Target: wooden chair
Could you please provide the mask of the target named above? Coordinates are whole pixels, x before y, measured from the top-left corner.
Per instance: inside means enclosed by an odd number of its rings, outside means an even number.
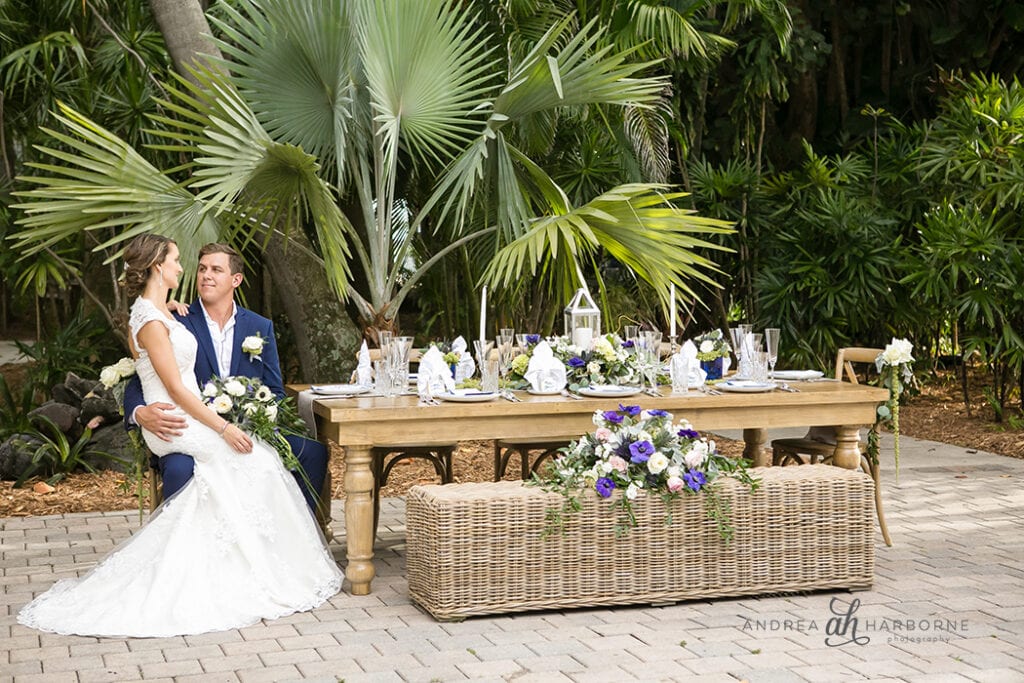
[[[827,464],[831,463],[834,453],[835,443],[829,443],[820,439],[810,438],[821,428],[814,428],[803,438],[776,439],[771,442],[773,467],[791,464],[813,464],[819,462]],[[856,385],[859,381],[853,363],[870,364],[873,369],[875,360],[883,349],[857,347],[840,348],[837,353],[835,369],[835,378],[840,381],[847,380]],[[875,485],[875,505],[879,526],[887,546],[893,546],[885,520],[881,494],[879,464],[870,462],[862,442],[861,446],[861,468],[872,477]],[[875,430],[876,426],[872,425],[871,429]]]
[[[572,439],[578,437],[567,437],[559,440],[548,440],[538,441],[534,439],[497,439],[494,443],[494,481],[500,481],[505,474],[511,459],[515,455],[519,455],[521,470],[521,480],[529,480],[533,473],[537,472],[544,461],[557,455],[559,449],[567,446]],[[536,458],[531,462],[531,457],[534,452],[538,452]]]

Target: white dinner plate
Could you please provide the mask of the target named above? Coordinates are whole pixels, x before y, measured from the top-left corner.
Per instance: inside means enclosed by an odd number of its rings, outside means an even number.
[[[640,393],[641,389],[637,387],[633,387],[613,385],[592,385],[586,388],[581,388],[576,392],[584,396],[600,398],[618,398],[634,396]]]
[[[471,403],[491,401],[497,398],[498,394],[494,392],[484,392],[474,389],[457,389],[451,393],[446,392],[437,395],[435,398],[446,401]]]
[[[815,370],[775,370],[774,377],[778,379],[794,381],[803,381],[820,378],[824,376],[823,372]]]
[[[718,383],[713,385],[713,389],[731,392],[744,393],[755,393],[773,391],[776,387],[775,382],[759,382],[751,380],[737,380],[733,379]]]
[[[526,389],[527,393],[534,395],[542,396],[551,395],[558,395],[561,393],[561,389],[557,389],[549,391],[536,390],[531,387]]]
[[[371,389],[366,386],[355,384],[327,384],[323,385],[312,385],[311,390],[314,394],[323,395],[332,395],[336,396],[347,395],[352,396],[362,394],[367,392]]]

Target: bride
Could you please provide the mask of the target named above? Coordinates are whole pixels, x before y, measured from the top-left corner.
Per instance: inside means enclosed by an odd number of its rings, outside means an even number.
[[[165,301],[182,273],[177,245],[163,236],[143,235],[134,239],[125,251],[125,285],[128,296],[138,296],[130,310],[130,340],[139,355],[136,366],[147,402],[162,401],[175,404],[188,424],[180,436],[166,442],[143,430],[144,439],[154,454],[186,453],[195,457],[195,477],[156,511],[147,524],[82,578],[60,581],[21,610],[17,621],[27,626],[54,633],[99,636],[166,637],[237,628],[316,607],[340,590],[342,578],[295,481],[272,448],[252,438],[203,404],[193,371],[197,342],[184,326],[171,316]]]

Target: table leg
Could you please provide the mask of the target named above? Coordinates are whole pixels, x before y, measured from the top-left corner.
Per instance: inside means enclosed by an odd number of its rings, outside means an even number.
[[[765,451],[764,446],[767,440],[767,430],[763,428],[746,428],[742,430],[745,443],[743,454],[744,458],[752,460],[754,467],[765,467],[770,466],[771,462],[769,454]]]
[[[859,445],[859,426],[835,426],[836,436],[836,446],[832,463],[836,466],[853,470],[859,468],[861,461],[861,453]]]
[[[374,481],[371,469],[372,449],[370,445],[346,446],[346,472],[344,486],[346,495],[345,508],[345,521],[347,545],[347,564],[345,573],[351,584],[351,593],[355,595],[365,595],[370,593],[371,582],[375,574],[373,562],[373,505],[372,496]]]

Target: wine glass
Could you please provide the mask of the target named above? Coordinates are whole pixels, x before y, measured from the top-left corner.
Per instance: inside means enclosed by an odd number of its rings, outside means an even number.
[[[499,357],[500,374],[503,379],[506,378],[510,369],[515,339],[513,334],[506,334],[502,333],[497,336],[497,346]]]
[[[768,356],[769,372],[769,379],[774,381],[774,370],[778,356],[778,348],[781,332],[780,328],[766,328],[764,333]]]
[[[640,335],[641,354],[639,358],[642,372],[645,378],[650,383],[652,391],[657,389],[657,369],[660,363],[660,347],[662,335],[661,331],[642,331]]]

